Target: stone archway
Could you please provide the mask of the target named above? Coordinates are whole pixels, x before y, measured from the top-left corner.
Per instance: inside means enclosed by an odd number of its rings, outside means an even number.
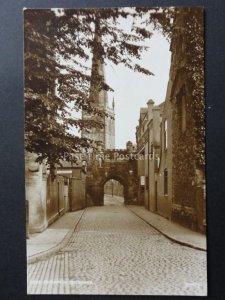
[[[119,181],[124,187],[124,204],[138,204],[137,201],[138,181],[137,176],[137,162],[135,159],[131,159],[129,155],[125,149],[123,152],[123,156],[121,155],[118,159],[118,155],[115,155],[117,150],[114,150],[114,153],[112,150],[110,158],[107,158],[100,165],[96,160],[88,166],[87,170],[86,185],[86,200],[87,206],[91,206],[104,205],[104,185],[108,180],[113,179]]]

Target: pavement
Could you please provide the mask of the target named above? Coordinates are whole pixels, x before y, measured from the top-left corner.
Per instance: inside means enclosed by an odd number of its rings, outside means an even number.
[[[44,231],[42,233],[32,234],[28,240],[27,238],[27,263],[32,263],[40,259],[42,259],[53,254],[58,251],[66,245],[77,226],[85,210],[79,210],[81,211],[67,213],[55,222]],[[162,216],[152,213],[141,206],[131,205],[126,205],[127,208],[144,221],[169,239],[180,244],[199,250],[206,251],[207,248],[206,235],[196,232],[172,222]],[[119,206],[123,205],[119,197],[114,196],[115,203]],[[105,204],[108,205],[114,205],[112,199],[108,198]]]
[[[206,251],[207,247],[206,235],[193,231],[169,220],[159,215],[153,213],[141,206],[137,206],[129,205],[128,208],[135,214],[162,234],[171,240],[180,244],[196,249]]]
[[[39,260],[51,255],[58,251],[63,247],[64,247],[70,238],[73,232],[76,228],[85,210],[81,210],[76,212],[69,212],[64,215],[47,228],[46,230],[40,233],[31,234],[28,240],[27,238],[27,263],[32,263]]]

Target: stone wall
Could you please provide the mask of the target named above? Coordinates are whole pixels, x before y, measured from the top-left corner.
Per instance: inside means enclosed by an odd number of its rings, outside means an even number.
[[[65,180],[68,181],[64,177],[59,175],[51,176],[48,171],[44,163],[40,164],[40,163],[35,162],[37,155],[32,153],[25,153],[25,191],[27,203],[27,210],[28,214],[27,219],[27,227],[28,233],[34,233],[41,232],[47,228],[48,226],[65,213],[68,209],[68,186],[65,185]]]
[[[26,199],[28,202],[28,208],[29,214],[28,218],[29,224],[29,232],[32,233],[37,232],[41,232],[48,226],[47,217],[46,197],[47,189],[47,185],[45,169],[43,165],[35,162],[35,159],[38,157],[32,153],[26,153],[25,158],[25,191]]]

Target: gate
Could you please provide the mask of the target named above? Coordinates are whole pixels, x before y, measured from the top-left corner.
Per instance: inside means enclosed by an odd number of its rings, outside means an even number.
[[[47,179],[47,216],[48,224],[50,224],[54,222],[60,215],[64,214],[65,210],[64,186],[64,179],[62,176],[58,176],[53,179],[52,178],[50,174]]]
[[[70,211],[74,211],[82,209],[86,207],[86,202],[85,183],[85,175],[83,172],[82,168],[74,168],[72,171],[72,176],[69,180],[69,209]]]

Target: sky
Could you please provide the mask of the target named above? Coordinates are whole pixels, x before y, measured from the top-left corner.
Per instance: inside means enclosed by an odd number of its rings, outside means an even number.
[[[141,107],[147,107],[147,100],[152,99],[156,105],[164,101],[165,99],[169,75],[169,71],[171,55],[169,48],[169,44],[160,32],[155,31],[147,44],[150,47],[142,56],[139,64],[150,70],[155,76],[148,76],[140,73],[134,72],[121,65],[117,66],[108,63],[105,67],[106,82],[113,88],[114,93],[109,93],[109,102],[111,102],[114,96],[115,102],[115,125],[116,147],[118,149],[126,148],[126,142],[130,140],[131,142],[136,143],[135,138],[135,131],[138,124],[139,115]]]

